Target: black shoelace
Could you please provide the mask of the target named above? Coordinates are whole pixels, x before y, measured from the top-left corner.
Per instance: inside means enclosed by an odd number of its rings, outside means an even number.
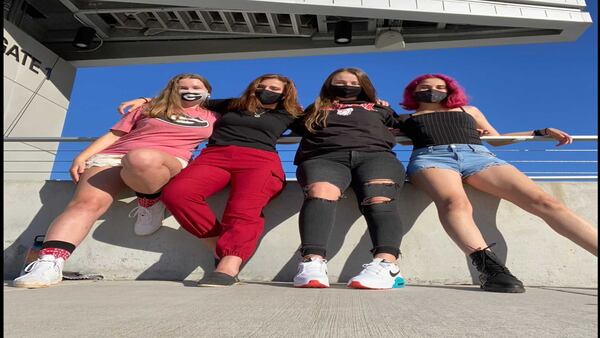
[[[490,276],[494,276],[500,273],[505,273],[510,274],[510,271],[503,265],[497,262],[497,261],[491,252],[489,253],[485,251],[496,245],[496,243],[493,243],[488,246],[480,251],[481,259],[481,271],[484,272]],[[474,259],[472,264],[476,266],[476,262]]]

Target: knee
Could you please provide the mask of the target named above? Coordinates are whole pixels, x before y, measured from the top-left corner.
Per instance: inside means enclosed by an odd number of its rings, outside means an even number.
[[[314,183],[309,185],[305,187],[305,194],[307,198],[316,198],[328,200],[335,201],[339,199],[341,195],[340,189],[336,186],[330,183],[324,182]]]
[[[392,200],[391,198],[382,196],[374,196],[376,197],[372,197],[364,199],[361,204],[364,205],[382,204],[391,202]]]
[[[201,204],[206,203],[206,197],[199,193],[195,191],[191,190],[186,180],[177,180],[176,178],[171,181],[162,189],[161,194],[161,200],[165,205],[169,209],[177,209],[177,205],[182,205],[182,202],[192,202],[197,204]]]
[[[123,157],[122,162],[123,168],[127,170],[139,171],[144,170],[150,167],[156,166],[161,164],[161,159],[154,150],[146,149],[136,149],[130,151]]]
[[[176,181],[172,181],[164,187],[161,193],[161,200],[169,209],[177,205],[177,201],[181,199],[185,195],[181,187]]]
[[[455,212],[472,213],[472,206],[470,202],[466,196],[464,197],[457,197],[449,198],[445,199],[437,204],[439,210],[443,212]]]
[[[70,202],[67,208],[80,213],[97,215],[99,216],[107,210],[110,205],[110,203],[98,198],[88,198],[84,199],[76,199]]]
[[[541,193],[536,196],[532,197],[530,202],[533,208],[541,212],[547,213],[552,212],[561,211],[567,208],[559,201],[553,197],[545,193]]]
[[[396,200],[397,195],[399,190],[397,183],[391,180],[387,179],[379,179],[375,180],[372,180],[365,183],[363,188],[365,196],[361,202],[361,206],[375,205],[382,204],[388,204]]]

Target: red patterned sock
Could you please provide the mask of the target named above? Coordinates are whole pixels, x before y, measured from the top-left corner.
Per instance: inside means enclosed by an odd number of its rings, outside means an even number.
[[[155,204],[159,201],[160,201],[160,197],[149,199],[151,198],[139,197],[138,198],[138,205],[147,208],[149,208]]]
[[[65,260],[66,261],[69,257],[71,254],[68,250],[57,248],[45,248],[40,250],[39,255],[40,257],[44,255],[51,255],[57,258],[61,258]]]

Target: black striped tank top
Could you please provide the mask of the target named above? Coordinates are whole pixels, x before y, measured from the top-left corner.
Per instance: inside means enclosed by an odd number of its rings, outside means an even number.
[[[476,127],[476,122],[474,118],[464,111],[457,111],[435,112],[415,116],[411,114],[410,117],[400,124],[400,128],[413,143],[415,149],[430,146],[452,144],[482,144],[479,133]]]

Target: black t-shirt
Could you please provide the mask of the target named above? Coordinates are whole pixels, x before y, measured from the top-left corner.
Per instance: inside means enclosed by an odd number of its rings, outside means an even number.
[[[228,109],[231,98],[226,100],[210,100],[206,107],[218,113],[222,116],[215,122],[213,132],[208,141],[207,146],[224,146],[231,145],[254,148],[274,152],[276,152],[275,146],[280,135],[290,127],[296,118],[284,110],[278,109],[260,111],[255,114],[249,112],[230,110]]]
[[[389,129],[394,126],[397,114],[390,108],[362,101],[355,101],[336,105],[330,110],[326,122],[326,127],[316,127],[313,133],[307,131],[303,133],[303,137],[294,160],[296,165],[306,160],[330,153],[342,151],[364,151],[368,152],[379,151],[391,151],[395,143],[395,137]],[[306,113],[313,107],[309,106]]]

